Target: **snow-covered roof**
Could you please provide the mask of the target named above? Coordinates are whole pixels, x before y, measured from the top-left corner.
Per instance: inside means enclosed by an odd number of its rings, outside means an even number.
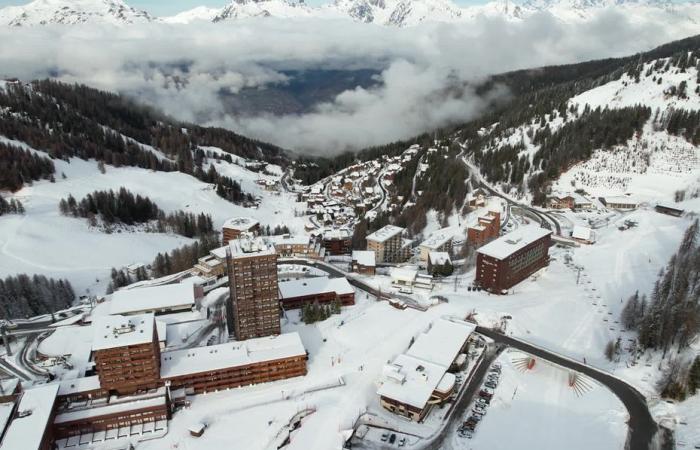
[[[454,236],[453,233],[448,230],[438,230],[438,231],[430,235],[430,237],[421,243],[420,246],[429,249],[436,249],[444,245],[453,239]]]
[[[479,248],[476,252],[501,260],[506,258],[519,250],[536,241],[552,233],[551,231],[535,225],[529,225],[518,228],[514,231],[491,242]]]
[[[572,233],[572,238],[579,239],[588,241],[592,240],[593,232],[591,228],[583,226],[574,226]]]
[[[128,316],[114,315],[104,316],[97,319],[93,326],[94,330],[93,351],[152,342],[154,334],[155,321],[153,312],[145,314]]]
[[[356,250],[352,252],[352,260],[358,264],[362,266],[369,267],[375,267],[376,263],[376,255],[374,251],[360,251]]]
[[[22,394],[17,407],[18,413],[31,412],[23,417],[15,417],[10,423],[3,439],[0,448],[10,450],[18,449],[29,450],[40,449],[45,430],[51,426],[50,420],[52,415],[56,397],[59,387],[59,383],[53,383],[25,390]]]
[[[395,358],[391,364],[385,366],[381,385],[377,391],[377,394],[420,409],[424,408],[431,396],[438,386],[446,371],[445,367],[422,360],[405,354],[401,354]]]
[[[323,233],[323,240],[338,240],[349,239],[352,234],[349,229],[343,228],[338,229],[334,229],[326,230]]]
[[[162,311],[172,309],[184,309],[191,308],[195,302],[195,298],[193,284],[191,283],[183,283],[126,290],[119,290],[113,293],[111,301],[110,312],[111,315],[138,313],[148,311]]]
[[[603,198],[606,204],[610,203],[615,204],[624,204],[637,205],[639,201],[633,197],[629,196],[607,196]]]
[[[280,359],[307,355],[298,333],[294,332],[278,335],[251,339],[239,342],[229,342],[224,344],[165,352],[161,353],[161,378],[166,379],[186,375],[211,371]]]
[[[432,250],[429,254],[429,260],[431,264],[436,265],[443,265],[448,262],[451,263],[451,259],[448,253],[446,252],[432,252]]]
[[[167,403],[165,392],[155,396],[151,395],[143,396],[140,398],[136,397],[130,401],[123,401],[111,403],[96,407],[68,410],[58,414],[53,422],[57,424],[67,423],[79,420],[84,420],[102,416],[108,416],[129,411],[134,411],[149,408],[160,407],[164,407]]]
[[[273,244],[269,241],[261,237],[244,236],[242,238],[229,241],[228,248],[229,248],[233,259],[250,257],[251,256],[259,256],[272,255],[277,254]]]
[[[418,273],[418,270],[414,268],[410,268],[396,267],[391,270],[391,276],[392,280],[396,281],[411,282],[415,281],[416,277]]]
[[[430,329],[418,336],[406,353],[408,355],[437,364],[448,368],[457,357],[461,349],[469,336],[476,328],[474,324],[459,320],[453,319],[441,318],[434,321]]]
[[[247,231],[260,223],[257,220],[250,217],[237,217],[229,219],[224,223],[223,228],[230,229],[238,231]]]
[[[346,278],[314,277],[288,281],[278,283],[280,298],[283,299],[334,292],[338,295],[342,295],[354,293],[354,290]]]
[[[381,243],[386,241],[393,237],[401,234],[404,230],[404,228],[399,227],[392,225],[387,225],[382,228],[367,236],[365,239]]]
[[[268,239],[275,245],[305,245],[309,244],[309,237],[306,235],[290,235],[286,234],[282,235],[269,236]]]
[[[89,391],[98,390],[101,388],[99,378],[96,374],[95,376],[84,377],[75,379],[61,380],[58,392],[58,396],[66,396]]]

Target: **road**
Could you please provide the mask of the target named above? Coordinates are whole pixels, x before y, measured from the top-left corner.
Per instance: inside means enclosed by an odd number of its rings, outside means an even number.
[[[469,163],[465,156],[463,156],[458,159],[460,159],[475,179],[475,184],[479,186],[492,195],[503,199],[506,201],[508,210],[511,206],[516,206],[525,211],[538,220],[543,228],[552,229],[552,225],[554,225],[557,235],[561,235],[561,226],[556,218],[548,212],[540,211],[528,205],[519,203],[491,187],[483,178],[478,168],[472,164]]]
[[[628,412],[629,416],[628,424],[629,428],[626,449],[633,450],[649,450],[653,449],[654,437],[658,430],[657,425],[650,413],[644,396],[632,386],[614,376],[590,366],[578,362],[535,346],[523,341],[509,337],[488,328],[478,327],[476,331],[492,339],[496,342],[525,352],[542,359],[572,370],[582,373],[604,385],[614,393],[624,405]]]

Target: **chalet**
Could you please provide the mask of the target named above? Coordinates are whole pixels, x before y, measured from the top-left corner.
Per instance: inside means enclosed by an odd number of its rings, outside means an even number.
[[[578,242],[586,244],[593,244],[595,241],[595,232],[591,228],[583,226],[574,226],[571,237]]]
[[[358,250],[352,252],[352,271],[360,274],[373,276],[376,272],[376,262],[375,257],[376,255],[374,251],[356,251]]]
[[[625,195],[626,196],[616,196],[600,197],[599,199],[602,204],[606,207],[611,209],[626,210],[633,210],[638,208],[639,204],[640,203],[633,198],[629,196]]]

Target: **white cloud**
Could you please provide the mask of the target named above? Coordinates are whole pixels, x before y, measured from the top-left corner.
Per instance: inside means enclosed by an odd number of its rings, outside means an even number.
[[[325,154],[406,138],[442,125],[464,121],[479,113],[491,97],[505,94],[497,90],[484,99],[475,95],[470,86],[491,74],[523,68],[631,54],[692,33],[688,29],[629,20],[614,11],[606,11],[590,22],[564,25],[543,12],[519,23],[484,18],[471,24],[436,24],[400,29],[360,24],[347,21],[265,19],[185,26],[157,24],[116,28],[67,27],[0,28],[0,75],[28,79],[48,77],[85,83],[98,88],[122,92],[159,107],[178,119],[228,126],[235,131],[289,148]],[[323,68],[346,69],[372,68],[381,70],[381,84],[375,88],[350,90],[304,114],[278,116],[234,117],[227,115],[219,93],[286,82],[288,78],[280,71]]]

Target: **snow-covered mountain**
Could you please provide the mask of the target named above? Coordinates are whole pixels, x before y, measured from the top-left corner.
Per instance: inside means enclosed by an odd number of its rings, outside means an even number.
[[[276,17],[283,18],[306,17],[312,16],[316,10],[309,7],[302,1],[297,2],[292,0],[234,0],[218,12],[211,21],[218,22],[235,19],[241,19],[253,17]]]
[[[8,7],[0,9],[0,24],[14,26],[24,26],[54,24],[72,25],[76,24],[91,23],[120,25],[149,22],[154,19],[146,12],[131,7],[121,0],[35,0],[25,5]]]
[[[130,7],[122,0],[36,0],[26,5],[0,8],[0,24],[11,25],[75,24],[86,23],[128,24],[154,21],[181,24],[206,21],[217,22],[260,17],[338,19],[350,19],[357,22],[399,27],[412,26],[429,22],[469,22],[482,17],[498,17],[510,21],[518,21],[539,13],[545,12],[566,23],[590,19],[605,10],[618,10],[631,19],[644,22],[665,22],[677,23],[681,26],[696,25],[700,22],[700,2],[676,3],[666,0],[496,0],[480,5],[460,7],[451,0],[332,0],[321,7],[312,7],[305,4],[303,0],[231,0],[229,4],[220,9],[201,6],[172,16],[155,19],[147,13]]]
[[[402,27],[416,25],[427,21],[440,22],[452,22],[460,20],[463,14],[463,10],[449,0],[335,0],[332,4],[325,6],[326,10],[335,12],[342,16],[346,16],[360,22]]]
[[[185,24],[193,22],[204,21],[211,22],[221,11],[221,9],[203,6],[199,6],[190,10],[184,11],[173,16],[165,17],[160,20],[166,23],[172,23]]]

